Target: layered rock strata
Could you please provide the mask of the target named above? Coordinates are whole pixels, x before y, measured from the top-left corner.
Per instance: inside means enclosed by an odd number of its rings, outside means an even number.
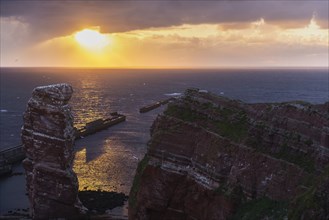
[[[329,128],[328,124],[329,114],[329,103],[314,105],[302,102],[277,103],[273,104],[248,104],[218,96],[201,90],[191,89],[186,92],[185,96],[170,104],[164,114],[158,116],[151,129],[151,138],[146,156],[139,164],[129,199],[129,219],[196,219],[200,220],[243,219],[302,219],[329,219],[328,200],[329,150]]]
[[[66,218],[76,218],[86,211],[78,198],[78,182],[77,177],[72,168],[74,154],[73,150],[74,140],[73,117],[68,102],[72,96],[73,90],[71,86],[67,84],[58,84],[54,85],[38,87],[33,90],[32,98],[28,102],[27,108],[24,114],[24,123],[22,129],[22,140],[27,158],[22,162],[26,171],[27,189],[31,207],[30,209],[33,219]]]

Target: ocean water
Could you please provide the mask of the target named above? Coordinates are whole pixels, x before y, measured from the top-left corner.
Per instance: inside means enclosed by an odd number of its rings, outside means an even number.
[[[205,70],[132,70],[110,69],[73,69],[51,68],[1,68],[0,78],[1,82],[0,131],[0,150],[20,144],[20,130],[22,123],[22,116],[29,98],[34,87],[44,85],[66,82],[72,85],[75,92],[70,102],[74,113],[76,126],[80,126],[85,123],[94,119],[108,116],[110,112],[117,111],[127,116],[127,121],[91,136],[85,138],[76,142],[76,153],[74,168],[78,175],[81,190],[86,189],[97,189],[121,192],[128,194],[137,164],[146,151],[146,144],[149,139],[149,129],[156,116],[163,111],[164,107],[155,110],[144,114],[139,113],[139,108],[174,94],[183,93],[186,88],[195,87],[207,90],[217,94],[251,103],[260,102],[277,102],[297,100],[301,100],[313,103],[323,103],[329,101],[329,75],[327,69],[287,69]]]

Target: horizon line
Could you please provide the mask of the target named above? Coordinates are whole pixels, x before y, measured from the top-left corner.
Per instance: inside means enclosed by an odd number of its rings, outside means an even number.
[[[329,66],[217,66],[209,67],[201,66],[197,67],[179,66],[169,66],[171,67],[163,66],[140,66],[118,67],[96,67],[66,66],[0,66],[0,68],[39,68],[39,69],[43,68],[48,69],[52,68],[55,69],[55,68],[60,69],[124,69],[151,69],[149,70],[155,69],[159,69],[163,70],[168,69],[168,70],[181,69],[191,70],[196,69],[194,70],[203,69],[215,70],[218,69],[320,69],[329,68]]]

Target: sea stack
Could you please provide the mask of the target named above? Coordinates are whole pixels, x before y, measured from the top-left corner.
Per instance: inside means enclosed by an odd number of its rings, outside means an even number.
[[[22,129],[22,140],[26,154],[26,158],[23,162],[26,173],[27,188],[30,205],[31,214],[33,219],[66,218],[74,218],[79,216],[86,211],[78,197],[78,180],[76,175],[72,169],[74,154],[73,150],[74,138],[73,117],[68,102],[72,96],[73,90],[69,84],[58,84],[38,87],[33,90],[32,98],[28,102],[27,108],[24,114],[24,123]]]

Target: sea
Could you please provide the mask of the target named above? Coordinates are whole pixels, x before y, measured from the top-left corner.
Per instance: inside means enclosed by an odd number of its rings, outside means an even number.
[[[129,193],[135,171],[139,160],[143,158],[147,148],[147,143],[150,138],[149,131],[153,121],[164,110],[165,106],[143,114],[139,113],[139,108],[166,98],[183,94],[187,88],[199,88],[220,95],[250,103],[267,102],[282,102],[300,100],[315,104],[329,102],[329,75],[328,68],[250,69],[89,69],[67,68],[0,68],[0,150],[16,146],[21,144],[20,134],[22,123],[22,116],[34,87],[66,82],[74,87],[74,94],[70,101],[74,117],[76,127],[80,127],[90,121],[100,118],[108,117],[110,113],[116,111],[127,116],[127,121],[77,141],[75,145],[75,151],[74,170],[78,176],[80,190],[102,190]],[[19,177],[15,180],[0,179],[0,213],[7,211],[13,206],[24,207],[27,202],[26,197],[19,199],[12,198],[16,191],[25,192],[24,177]]]

